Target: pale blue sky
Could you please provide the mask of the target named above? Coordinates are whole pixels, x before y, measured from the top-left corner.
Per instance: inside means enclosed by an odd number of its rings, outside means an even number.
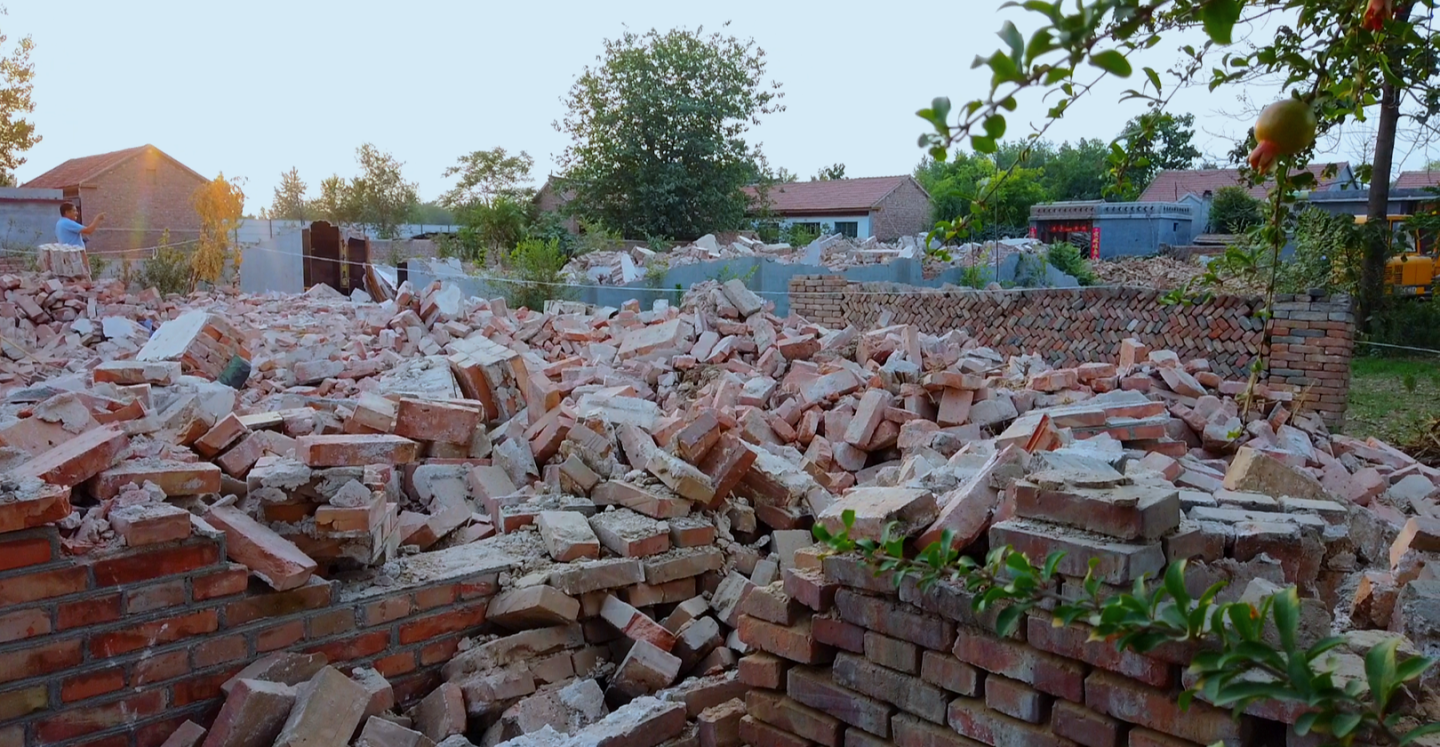
[[[831,162],[844,162],[851,177],[907,173],[922,156],[914,143],[924,124],[912,114],[939,94],[959,102],[982,93],[988,77],[969,68],[974,55],[994,50],[1003,17],[992,0],[944,3],[898,0],[883,3],[732,0],[724,3],[629,2],[487,2],[262,0],[240,3],[11,0],[0,28],[13,39],[30,33],[36,42],[36,123],[44,138],[18,172],[22,182],[68,158],[151,143],[205,175],[244,176],[250,212],[269,204],[279,174],[295,165],[314,192],[323,176],[354,174],[354,149],[367,140],[398,157],[426,200],[435,198],[448,186],[441,172],[464,152],[498,146],[530,152],[540,183],[567,142],[550,124],[564,113],[562,98],[577,75],[602,50],[602,40],[625,30],[701,25],[756,39],[769,55],[769,76],[784,83],[786,112],[770,116],[749,137],[762,142],[770,161],[807,177]],[[1051,139],[1110,138],[1141,105],[1116,103],[1118,84],[1076,109],[1052,131]],[[1238,113],[1235,96],[1184,92],[1172,110],[1193,111],[1202,119],[1201,150],[1220,156],[1246,127],[1219,110]],[[1012,135],[1044,111],[1034,95],[1011,120]],[[1162,46],[1151,52],[1161,67],[1174,59]],[[1340,142],[1332,153],[1353,159],[1356,147]],[[1272,91],[1257,94],[1261,104],[1276,96]]]

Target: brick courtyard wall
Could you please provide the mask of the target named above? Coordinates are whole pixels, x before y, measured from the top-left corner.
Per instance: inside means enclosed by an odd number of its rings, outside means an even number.
[[[278,593],[257,582],[247,583],[247,569],[225,561],[223,536],[199,529],[189,539],[92,557],[64,555],[53,527],[0,534],[0,746],[45,745],[52,747],[158,747],[186,718],[208,725],[222,704],[220,685],[253,660],[271,651],[323,652],[344,671],[363,665],[377,668],[394,685],[397,700],[408,701],[440,684],[439,667],[457,651],[461,636],[474,632],[484,621],[488,601],[497,591],[497,569],[475,566],[418,584],[348,590],[337,582],[315,579],[300,589]]]
[[[1090,629],[1080,624],[1057,628],[1043,611],[1030,615],[1008,639],[995,634],[995,609],[979,615],[971,607],[972,596],[948,581],[922,591],[911,577],[897,590],[887,575],[877,577],[855,556],[830,556],[784,572],[784,588],[792,599],[790,624],[743,615],[740,619],[741,637],[759,652],[740,660],[740,678],[750,689],[740,738],[751,747],[812,744],[917,747],[963,747],[969,745],[1069,747],[1197,747],[1217,743],[1238,747],[1319,745],[1321,739],[1288,734],[1302,710],[1269,700],[1252,704],[1239,719],[1198,699],[1182,712],[1175,703],[1194,649],[1171,642],[1146,655],[1118,651],[1112,642],[1089,640]],[[759,612],[759,605],[746,605],[742,609]]]
[[[1245,380],[1256,357],[1267,362],[1262,377],[1270,387],[1292,391],[1301,406],[1318,412],[1331,424],[1343,422],[1354,341],[1354,318],[1348,300],[1278,295],[1270,324],[1259,316],[1264,303],[1259,297],[1219,296],[1191,305],[1165,304],[1160,291],[1119,287],[1006,291],[939,290],[882,283],[856,283],[834,276],[796,276],[790,280],[790,310],[797,315],[828,327],[874,328],[881,323],[917,325],[922,332],[940,334],[957,329],[1005,356],[1035,352],[1056,366],[1071,366],[1086,362],[1117,362],[1121,340],[1134,337],[1153,349],[1171,349],[1183,360],[1203,358],[1223,377]]]

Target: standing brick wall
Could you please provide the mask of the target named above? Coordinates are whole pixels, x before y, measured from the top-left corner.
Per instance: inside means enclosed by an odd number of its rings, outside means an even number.
[[[872,213],[872,233],[879,241],[895,241],[904,236],[912,236],[929,231],[933,226],[930,216],[929,196],[914,179],[906,179],[899,186],[883,199]]]
[[[87,223],[103,212],[107,214],[107,222],[90,237],[88,248],[107,253],[156,246],[167,228],[171,244],[199,238],[200,218],[193,206],[193,193],[207,181],[153,149],[130,159],[87,184],[82,190],[83,218]]]
[[[157,747],[186,719],[209,724],[222,703],[220,685],[256,658],[273,651],[322,652],[344,669],[365,665],[379,670],[393,684],[398,701],[410,701],[439,685],[439,668],[457,652],[461,637],[479,628],[498,585],[498,569],[473,562],[468,570],[418,583],[349,591],[336,582],[315,579],[300,589],[277,593],[258,583],[247,583],[247,569],[225,561],[223,536],[199,531],[188,539],[91,557],[72,557],[61,552],[57,530],[48,527],[0,534],[0,746]]]
[[[1343,422],[1354,338],[1354,318],[1347,298],[1278,296],[1270,324],[1259,316],[1264,302],[1258,297],[1218,296],[1190,305],[1165,304],[1160,291],[1125,287],[999,291],[945,291],[881,283],[853,283],[840,276],[796,276],[790,280],[790,309],[797,315],[826,326],[872,329],[885,319],[888,324],[915,324],[922,332],[941,334],[957,329],[1005,356],[1036,352],[1056,366],[1118,361],[1120,341],[1134,337],[1153,349],[1171,349],[1183,359],[1206,358],[1214,371],[1230,379],[1246,379],[1257,355],[1268,362],[1262,377],[1270,386],[1295,391],[1296,400],[1334,424]]]
[[[806,557],[799,553],[796,568],[784,571],[784,589],[792,599],[790,624],[750,616],[759,606],[745,604],[740,636],[758,652],[740,660],[740,678],[749,688],[740,736],[746,745],[894,745],[898,747],[964,747],[970,745],[1061,747],[1197,747],[1221,742],[1229,747],[1312,746],[1321,739],[1287,734],[1303,709],[1271,700],[1253,703],[1239,719],[1198,699],[1183,711],[1175,704],[1195,648],[1170,642],[1147,654],[1118,651],[1112,641],[1090,640],[1090,628],[1080,624],[1056,628],[1045,612],[1032,613],[1009,638],[995,633],[996,610],[975,614],[970,593],[947,581],[922,591],[911,577],[896,589],[888,574],[878,577],[855,556]]]

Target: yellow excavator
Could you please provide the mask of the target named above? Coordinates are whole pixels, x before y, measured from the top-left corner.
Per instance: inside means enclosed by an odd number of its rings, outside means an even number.
[[[1385,290],[1387,294],[1430,300],[1434,298],[1440,279],[1440,264],[1437,260],[1437,254],[1440,250],[1440,240],[1406,224],[1411,215],[1388,215],[1387,220],[1391,230],[1386,234],[1392,249],[1397,236],[1407,243],[1406,251],[1387,260],[1385,275]],[[1367,221],[1367,216],[1355,216],[1355,225],[1364,225]]]

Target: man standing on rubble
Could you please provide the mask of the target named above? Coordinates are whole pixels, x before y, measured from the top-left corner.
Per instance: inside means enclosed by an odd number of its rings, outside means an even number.
[[[105,214],[101,212],[88,227],[78,221],[78,211],[74,204],[66,201],[60,205],[61,218],[56,225],[57,242],[62,245],[75,246],[83,249],[85,245],[83,236],[92,234],[106,218]]]

